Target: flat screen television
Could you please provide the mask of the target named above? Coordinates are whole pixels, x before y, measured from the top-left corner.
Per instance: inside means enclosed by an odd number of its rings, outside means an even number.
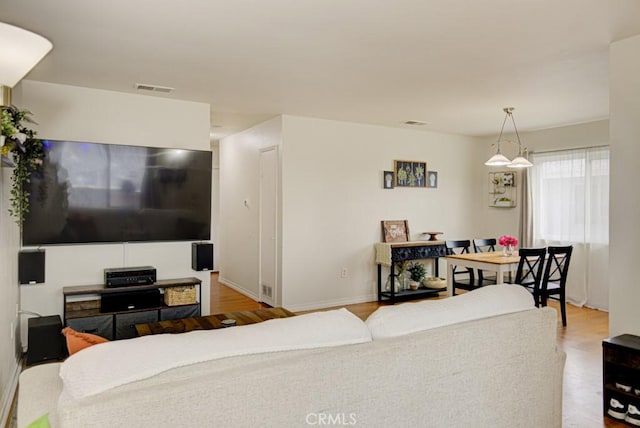
[[[45,158],[40,170],[33,173],[28,187],[30,206],[23,225],[22,240],[24,246],[62,244],[210,240],[212,159],[211,152],[190,150],[62,141],[43,140]]]

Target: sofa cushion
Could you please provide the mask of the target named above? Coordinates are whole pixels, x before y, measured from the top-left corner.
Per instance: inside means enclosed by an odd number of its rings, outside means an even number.
[[[215,330],[197,331],[179,334],[150,335],[127,340],[114,341],[88,348],[69,357],[61,366],[60,373],[63,383],[63,400],[76,399],[96,394],[109,389],[135,381],[144,379],[173,368],[205,361],[240,355],[337,346],[371,341],[371,336],[364,322],[345,308],[337,310],[313,313],[287,318],[275,319],[256,324]]]
[[[366,323],[374,340],[404,335],[445,325],[458,323],[503,314],[533,309],[535,305],[531,293],[521,286],[512,284],[489,285],[467,293],[439,300],[427,300],[392,306],[381,307],[368,317]]]

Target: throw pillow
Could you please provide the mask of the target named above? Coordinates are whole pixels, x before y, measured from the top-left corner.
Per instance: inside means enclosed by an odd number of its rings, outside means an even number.
[[[69,327],[65,327],[61,332],[65,336],[68,350],[70,356],[77,352],[93,345],[101,343],[108,342],[108,339],[93,334],[85,333],[78,332]]]

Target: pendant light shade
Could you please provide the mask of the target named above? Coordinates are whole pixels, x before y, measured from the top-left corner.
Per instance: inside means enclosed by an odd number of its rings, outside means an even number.
[[[511,162],[507,157],[502,154],[500,150],[500,146],[498,144],[498,149],[495,155],[492,156],[489,160],[485,162],[485,165],[490,166],[502,166],[510,164]]]
[[[0,22],[0,85],[6,86],[12,89],[52,48],[52,42],[39,35],[15,26]]]
[[[527,168],[534,165],[524,157],[521,143],[516,125],[512,115],[514,107],[506,107],[502,109],[505,112],[505,116],[497,142],[497,150],[495,155],[485,162],[485,165],[490,166],[506,166],[510,168]],[[510,118],[517,138],[518,150],[517,156],[512,160],[510,160],[501,153],[500,146],[504,128],[508,118]]]
[[[510,164],[506,165],[509,168],[526,168],[531,167],[534,165],[532,163],[525,158],[521,156],[518,156],[512,160]]]

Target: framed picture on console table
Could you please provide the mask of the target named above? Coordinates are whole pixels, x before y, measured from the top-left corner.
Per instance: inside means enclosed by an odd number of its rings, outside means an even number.
[[[383,242],[388,243],[405,242],[409,241],[410,234],[409,233],[408,220],[384,220],[381,222],[382,228]]]

